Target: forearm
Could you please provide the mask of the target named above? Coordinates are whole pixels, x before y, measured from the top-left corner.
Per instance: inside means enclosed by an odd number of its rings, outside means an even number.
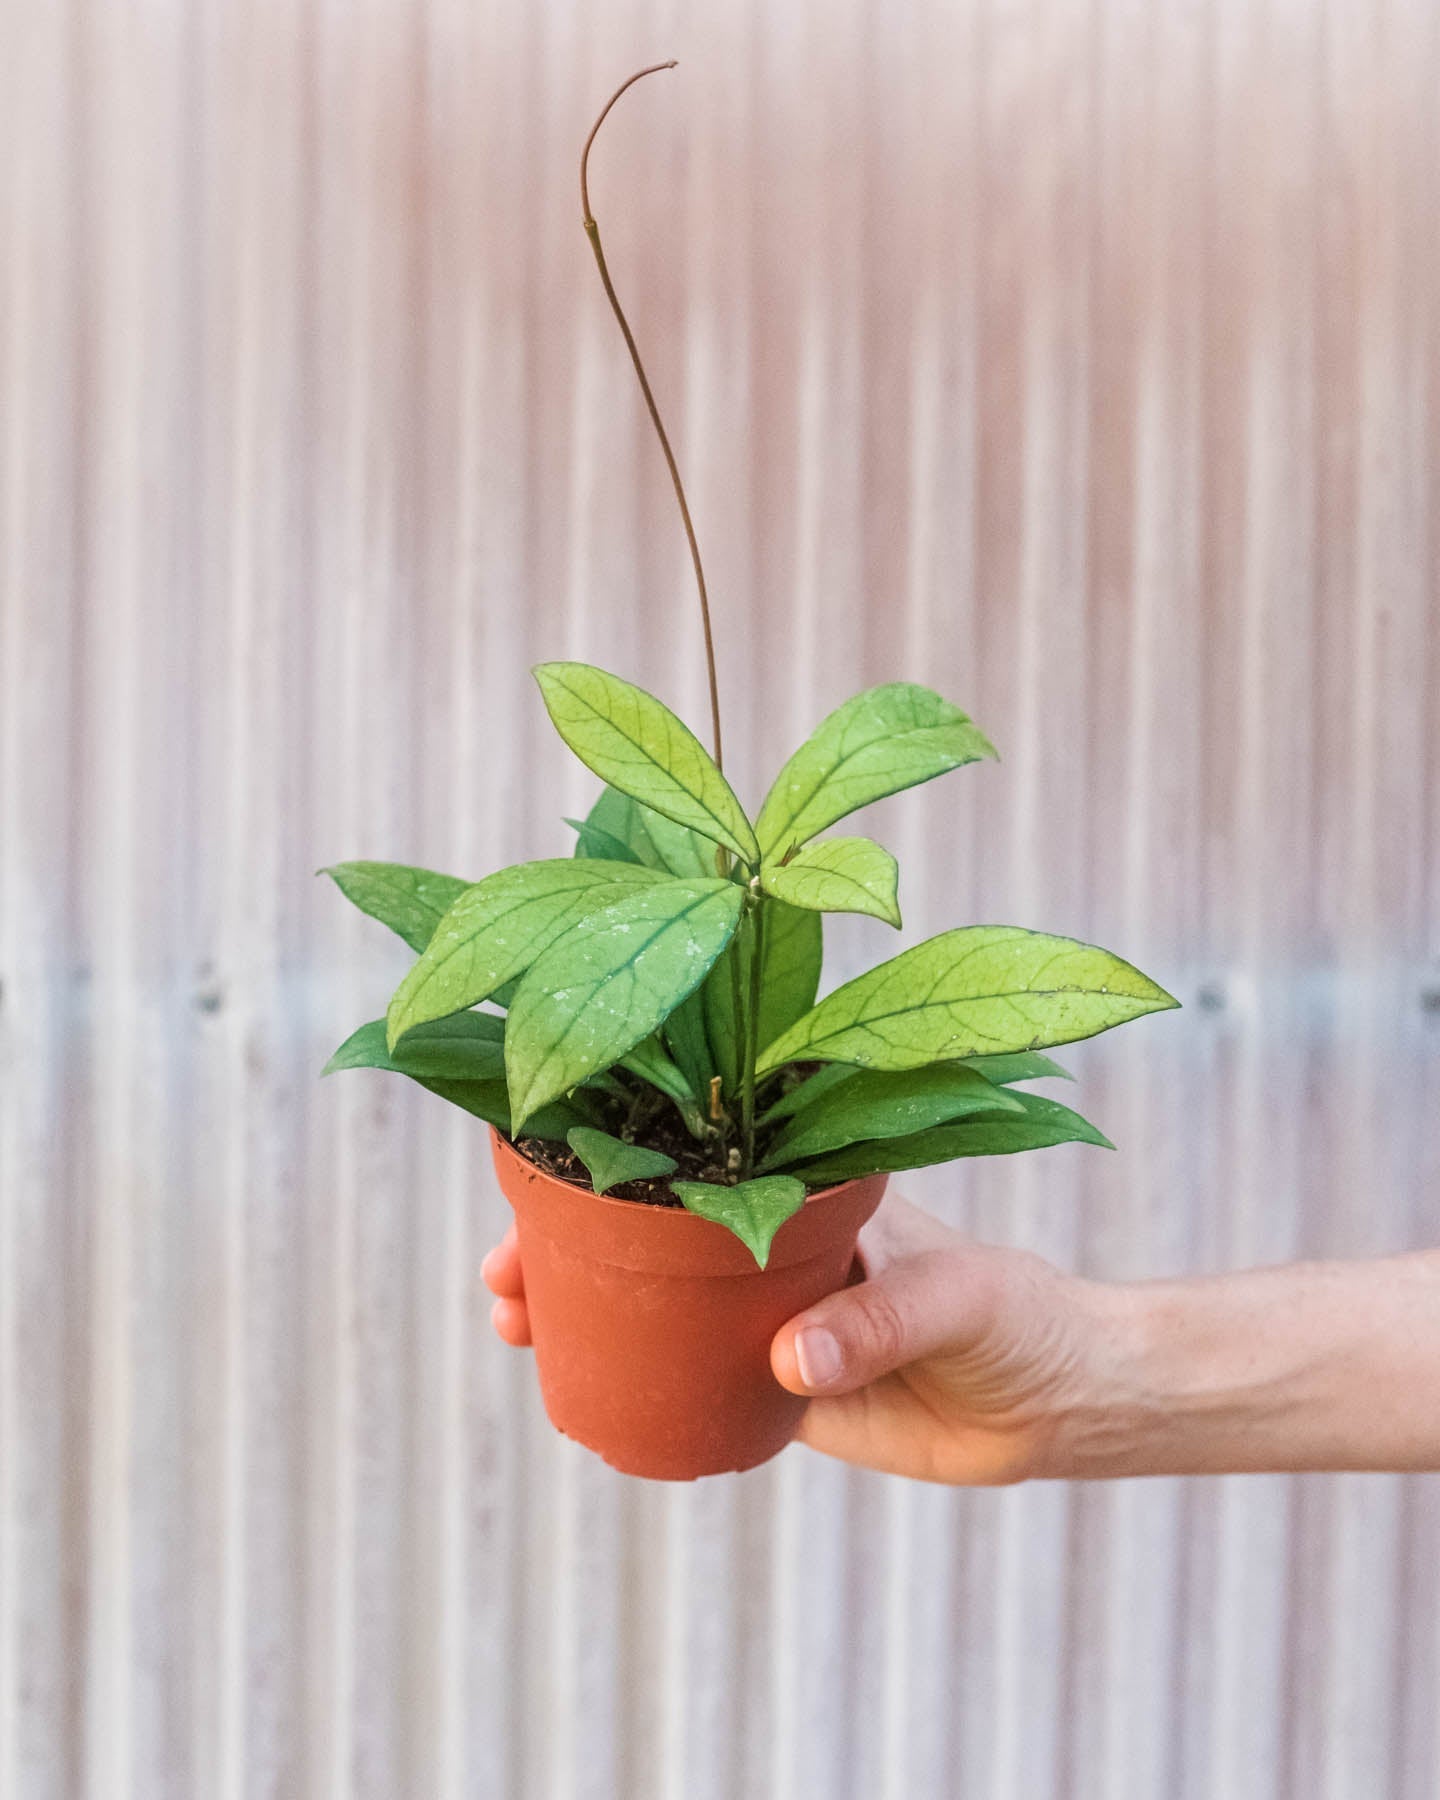
[[[1097,1332],[1093,1392],[1073,1397],[1056,1420],[1043,1472],[1075,1478],[1281,1470],[1440,1470],[1440,1251],[1366,1262],[1301,1264],[1201,1279],[1089,1288]]]

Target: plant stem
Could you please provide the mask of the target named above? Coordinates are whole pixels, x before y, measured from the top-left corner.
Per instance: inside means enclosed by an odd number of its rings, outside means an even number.
[[[677,64],[673,60],[641,69],[623,82],[603,108],[584,144],[580,165],[580,178],[584,228],[590,240],[603,286],[620,327],[669,470],[687,538],[699,595],[708,677],[715,764],[723,769],[723,754],[715,652],[707,591],[697,540],[678,467],[631,330],[611,280],[589,200],[587,170],[589,152],[602,123],[620,96],[633,84],[648,74],[674,68]]]
[[[742,1103],[742,1155],[741,1180],[748,1180],[753,1173],[755,1150],[755,1105],[756,1067],[758,1059],[759,1020],[764,942],[764,900],[757,893],[752,900],[751,923],[751,953],[748,1009],[743,1020],[744,1032]]]
[[[737,1048],[737,1082],[743,1073],[746,1017],[740,957],[738,951],[738,943],[732,941],[732,945],[725,955],[730,967],[730,977],[733,1027]],[[734,1120],[733,1114],[727,1110],[727,1121]],[[727,1141],[730,1127],[727,1122],[726,1130]]]

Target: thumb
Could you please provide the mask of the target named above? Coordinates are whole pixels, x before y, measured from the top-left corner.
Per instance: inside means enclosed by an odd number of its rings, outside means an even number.
[[[964,1256],[931,1252],[889,1264],[876,1276],[832,1295],[790,1320],[776,1335],[771,1348],[772,1371],[783,1386],[797,1394],[843,1394],[852,1392],[910,1363],[943,1350],[962,1351],[977,1342],[984,1330],[976,1284],[968,1278]]]

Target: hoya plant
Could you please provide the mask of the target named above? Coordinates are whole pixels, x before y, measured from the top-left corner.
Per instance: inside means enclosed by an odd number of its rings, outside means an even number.
[[[610,278],[588,197],[587,154],[611,105],[645,70],[618,89],[593,128],[581,158],[582,215],[608,299],[619,321],[675,487],[699,590],[710,689],[713,755],[660,699],[617,675],[579,662],[545,662],[533,672],[556,731],[604,787],[575,832],[574,853],[508,867],[475,882],[397,863],[347,862],[327,871],[352,903],[400,935],[418,955],[380,1018],[363,1025],[337,1050],[327,1069],[389,1069],[486,1122],[550,1172],[624,1199],[682,1206],[735,1232],[763,1268],[775,1233],[813,1191],[874,1173],[1106,1138],[1075,1111],[1021,1084],[1066,1073],[1043,1052],[1177,1003],[1119,956],[1075,940],[1014,926],[964,925],[914,945],[821,997],[823,915],[858,912],[901,928],[896,858],[872,838],[831,830],[871,803],[996,754],[967,713],[928,687],[899,681],[868,689],[834,710],[782,767],[752,818],[725,776],[708,596],[684,488],[636,346]]]

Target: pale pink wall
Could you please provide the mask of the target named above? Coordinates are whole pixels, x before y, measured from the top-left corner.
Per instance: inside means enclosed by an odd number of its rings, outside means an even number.
[[[1318,1479],[950,1496],[840,1474],[807,1457],[695,1494],[630,1488],[553,1440],[522,1367],[490,1341],[473,1271],[501,1216],[476,1132],[380,1082],[315,1083],[324,1054],[389,989],[398,961],[310,872],[343,855],[393,856],[471,872],[560,848],[587,787],[550,733],[524,671],[541,656],[591,655],[703,718],[703,685],[682,538],[579,227],[575,157],[594,108],[629,68],[672,53],[682,66],[631,94],[596,151],[592,197],[689,478],[718,612],[733,768],[748,794],[819,713],[863,683],[905,674],[966,702],[1005,758],[882,809],[873,828],[902,855],[908,941],[962,919],[1012,920],[1097,937],[1174,987],[1187,1009],[1075,1053],[1086,1106],[1120,1144],[927,1177],[915,1191],[974,1229],[1117,1275],[1435,1240],[1440,1228],[1440,7],[1417,0],[741,0],[644,7],[635,0],[0,0],[0,1793],[47,1800],[238,1796],[994,1796],[998,1800],[1430,1800],[1440,1786],[1440,1503],[1433,1483]],[[879,925],[833,933],[836,976],[890,948]]]

